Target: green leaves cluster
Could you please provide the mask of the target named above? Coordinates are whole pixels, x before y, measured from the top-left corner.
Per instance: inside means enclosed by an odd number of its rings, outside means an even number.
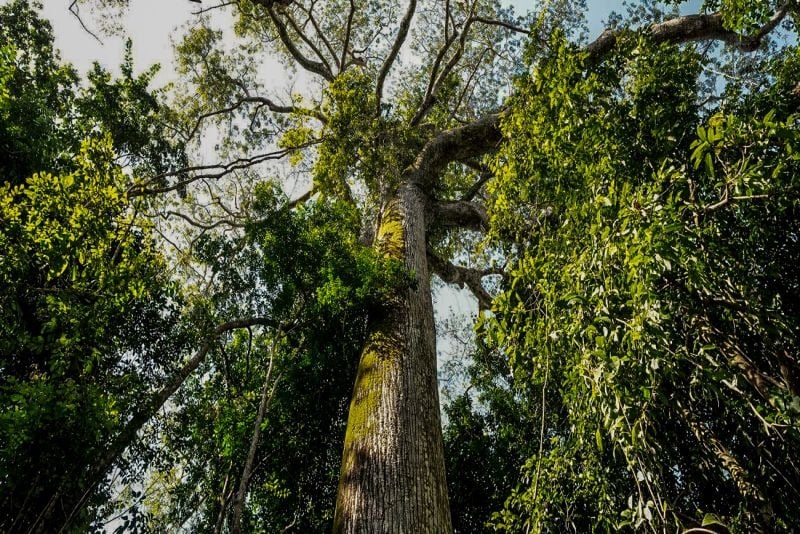
[[[93,486],[104,477],[94,469],[131,415],[172,372],[183,352],[186,339],[179,328],[181,297],[167,274],[166,263],[151,239],[151,226],[127,197],[130,178],[122,169],[153,172],[170,169],[182,162],[182,150],[154,119],[162,112],[157,98],[146,89],[154,71],[134,77],[129,54],[119,79],[113,79],[101,68],[95,67],[87,87],[81,88],[73,68],[62,63],[53,47],[53,33],[28,2],[14,1],[0,8],[0,309],[0,479],[0,529],[16,531],[60,524],[69,516],[82,528],[91,520],[90,509],[105,497],[106,485]]]
[[[22,185],[0,185],[0,311],[0,399],[5,408],[0,419],[1,473],[5,482],[3,525],[24,524],[42,511],[51,490],[64,497],[73,483],[79,488],[91,465],[154,381],[161,380],[172,356],[157,351],[176,346],[167,330],[175,324],[175,294],[164,274],[165,262],[152,246],[147,223],[130,211],[123,187],[124,177],[115,162],[109,139],[85,141],[74,163],[77,171],[59,176],[46,173],[35,174]]]
[[[492,185],[492,226],[498,245],[513,241],[515,259],[506,290],[499,296],[484,327],[489,344],[508,358],[517,388],[542,390],[537,419],[543,426],[541,454],[534,454],[523,468],[521,482],[496,519],[497,528],[550,530],[566,524],[577,530],[700,525],[704,513],[713,513],[731,528],[756,523],[788,526],[797,521],[796,511],[781,504],[793,500],[798,474],[791,464],[798,438],[797,323],[793,302],[797,299],[797,200],[797,116],[778,113],[738,114],[753,104],[744,102],[703,120],[696,105],[697,57],[689,50],[653,45],[632,37],[607,64],[586,70],[579,55],[556,35],[552,55],[541,60],[522,84],[504,126],[507,142],[498,162],[499,179]],[[769,104],[785,110],[785,93]]]
[[[352,68],[338,76],[326,89],[322,112],[328,119],[322,134],[322,142],[319,147],[314,169],[315,186],[321,191],[336,198],[348,200],[352,198],[351,187],[360,182],[375,199],[390,192],[399,184],[400,174],[410,162],[413,148],[421,143],[419,135],[393,117],[375,114],[376,102],[372,78],[360,68]]]

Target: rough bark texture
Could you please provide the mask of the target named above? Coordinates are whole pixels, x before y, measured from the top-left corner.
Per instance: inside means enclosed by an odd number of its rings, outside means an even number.
[[[452,533],[445,477],[436,367],[435,334],[425,240],[426,197],[415,184],[407,182],[385,209],[377,235],[377,245],[384,255],[403,260],[407,268],[415,273],[416,285],[398,295],[386,317],[376,326],[363,351],[350,407],[334,524],[334,533]]]

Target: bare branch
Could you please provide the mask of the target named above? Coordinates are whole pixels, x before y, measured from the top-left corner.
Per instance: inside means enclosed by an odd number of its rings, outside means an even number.
[[[327,71],[332,73],[334,71],[325,57],[315,44],[303,31],[297,24],[289,13],[285,13],[285,17],[289,22],[292,28],[302,41],[306,43],[325,67]],[[333,60],[336,61],[335,55]]]
[[[235,228],[242,228],[246,227],[246,224],[227,219],[220,219],[211,223],[206,223],[196,220],[185,214],[172,210],[168,210],[159,214],[161,217],[166,219],[171,216],[175,216],[185,221],[192,226],[207,231],[225,225]]]
[[[378,77],[376,88],[376,100],[377,102],[376,115],[380,115],[381,111],[381,102],[385,80],[407,37],[411,22],[416,10],[416,0],[410,0],[404,17],[401,22],[395,41],[389,54],[384,62]]]
[[[355,5],[354,0],[350,0],[350,9],[348,14],[341,54],[341,58],[339,62],[340,67],[340,71],[344,71],[347,67],[347,55],[349,51],[352,28],[352,24],[355,12]]]
[[[302,67],[309,72],[314,73],[329,81],[333,81],[334,77],[329,68],[324,64],[320,62],[314,61],[305,56],[297,47],[289,35],[285,24],[280,18],[273,7],[273,2],[269,0],[253,0],[254,4],[261,5],[266,11],[274,25],[282,43],[290,54],[298,63]]]
[[[71,14],[77,19],[83,30],[91,36],[96,40],[103,46],[103,41],[94,33],[86,26],[82,18],[79,13],[78,0],[72,0],[68,8]]]
[[[466,48],[466,42],[470,27],[476,20],[473,15],[475,4],[473,3],[470,8],[469,14],[459,35],[458,33],[453,35],[453,39],[459,37],[459,42],[458,47],[450,59],[441,71],[437,74],[438,65],[446,52],[452,43],[446,43],[435,60],[426,94],[416,113],[409,123],[416,126],[427,114],[435,102],[440,88],[451,72],[461,59]]]
[[[457,111],[460,109],[463,102],[467,97],[467,95],[472,87],[473,80],[480,69],[482,61],[487,53],[493,49],[487,47],[482,51],[478,60],[473,67],[455,104],[452,108],[451,112],[449,116],[449,120],[458,120],[456,116]]]
[[[225,164],[221,163],[209,165],[193,166],[184,168],[154,176],[144,182],[136,183],[130,186],[127,191],[128,198],[140,196],[166,193],[184,188],[188,185],[199,180],[208,179],[217,180],[235,171],[247,168],[268,161],[282,159],[294,151],[311,146],[319,142],[315,141],[298,146],[261,154],[246,158],[239,158]],[[149,188],[150,184],[161,182],[165,179],[174,176],[182,177],[179,181],[167,186]],[[216,170],[218,172],[203,172]]]
[[[223,8],[231,5],[235,5],[238,3],[235,1],[230,1],[228,2],[224,2],[192,12],[193,15],[200,15],[210,11]]]
[[[458,37],[458,32],[447,38],[434,59],[431,69],[431,73],[426,90],[425,96],[421,105],[420,109],[430,100],[432,105],[431,95],[438,75],[440,65],[444,58],[447,52]],[[421,120],[424,115],[421,115],[417,121]],[[414,124],[413,120],[416,119],[416,115],[412,120],[412,124]]]
[[[494,274],[499,274],[495,270],[483,271],[455,265],[440,258],[429,248],[427,252],[428,263],[431,271],[441,278],[444,282],[456,285],[463,289],[465,285],[471,291],[478,301],[480,311],[490,309],[493,298],[483,286],[481,281],[482,277]]]
[[[307,9],[300,3],[297,4],[299,8],[305,11],[308,15],[308,19],[311,23],[316,33],[322,41],[331,57],[336,61],[337,55],[330,42],[327,38],[324,32],[322,32],[316,19],[313,14],[313,9],[316,2],[312,2],[309,8]],[[342,67],[341,63],[337,63],[337,66],[341,71]]]
[[[523,34],[530,35],[530,31],[505,21],[478,16],[475,16],[471,18],[475,22],[479,22],[488,25],[492,25],[502,27],[510,30],[514,32]]]
[[[241,98],[230,106],[199,115],[193,128],[187,136],[187,141],[191,139],[195,136],[201,125],[206,119],[235,111],[244,105],[250,103],[255,103],[261,106],[265,106],[272,112],[285,114],[292,113],[317,119],[324,124],[327,122],[327,118],[318,110],[294,106],[290,106],[280,105],[265,97],[249,96]]]

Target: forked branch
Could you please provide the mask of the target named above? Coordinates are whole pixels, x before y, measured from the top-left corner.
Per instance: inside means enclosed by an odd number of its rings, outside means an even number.
[[[439,257],[428,247],[427,256],[430,269],[434,273],[446,283],[457,285],[461,288],[467,287],[477,299],[480,311],[490,309],[493,298],[490,293],[486,290],[481,281],[483,277],[493,275],[502,274],[502,272],[496,269],[478,270],[455,265]]]
[[[290,36],[286,25],[274,8],[274,0],[253,0],[254,4],[262,6],[266,11],[275,28],[282,43],[293,58],[301,67],[310,72],[318,75],[328,81],[333,81],[334,76],[330,69],[325,64],[320,61],[315,61],[305,56]]]

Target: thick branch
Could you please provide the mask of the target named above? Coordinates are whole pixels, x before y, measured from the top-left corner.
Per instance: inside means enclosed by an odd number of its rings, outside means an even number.
[[[788,11],[789,3],[787,3],[757,32],[749,36],[741,35],[724,27],[721,13],[687,15],[671,19],[660,23],[654,24],[649,27],[648,34],[651,40],[656,43],[662,43],[667,42],[675,44],[703,40],[720,40],[744,52],[752,52],[760,46],[762,39],[776,27],[786,15]],[[585,48],[590,62],[596,62],[613,49],[617,42],[619,31],[607,30]]]
[[[446,227],[455,227],[477,231],[484,231],[489,228],[489,219],[485,208],[481,204],[467,201],[442,201],[434,203],[433,208],[434,213],[433,216],[435,222]]]
[[[411,169],[412,179],[427,191],[445,165],[451,162],[480,156],[493,150],[502,140],[499,124],[500,113],[493,113],[464,126],[440,133],[426,144]],[[720,14],[682,16],[650,26],[650,38],[656,42],[680,43],[701,40],[722,40],[730,43],[743,51],[751,51],[757,48],[764,36],[774,29],[787,14],[789,4],[785,4],[758,32],[751,36],[741,36],[724,28]],[[619,31],[607,30],[600,37],[585,48],[590,62],[599,62],[616,44]],[[422,116],[428,104],[424,101],[413,121]],[[430,94],[435,96],[435,88],[430,88]]]
[[[435,179],[449,162],[476,158],[496,149],[503,138],[499,127],[500,113],[493,113],[464,126],[441,132],[426,143],[414,163],[407,171],[412,182],[416,182],[424,191],[429,191]]]
[[[295,199],[290,201],[287,205],[288,209],[293,209],[299,205],[304,203],[310,199],[316,192],[313,187],[299,197]]]
[[[380,116],[381,108],[381,102],[385,80],[393,64],[397,57],[402,46],[406,39],[414,13],[416,9],[416,0],[410,0],[405,16],[402,20],[394,43],[391,50],[384,63],[379,74],[376,87],[376,99],[377,105],[376,114]]]
[[[481,281],[482,277],[498,273],[494,270],[480,271],[473,269],[455,265],[440,258],[429,248],[427,252],[428,261],[431,271],[441,278],[444,282],[456,285],[462,288],[466,285],[476,298],[479,306],[479,310],[486,310],[490,309],[493,297],[489,293],[483,286]]]

